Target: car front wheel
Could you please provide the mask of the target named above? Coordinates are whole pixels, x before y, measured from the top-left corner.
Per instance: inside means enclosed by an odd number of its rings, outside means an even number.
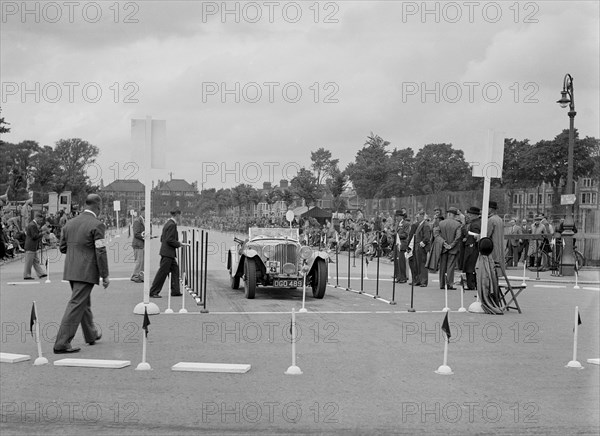
[[[321,299],[324,297],[326,289],[327,283],[327,266],[324,260],[319,258],[315,262],[314,271],[313,269],[312,286],[313,294],[314,298]]]
[[[256,285],[256,264],[254,259],[245,259],[245,277],[244,281],[245,285],[245,297],[248,299],[254,299],[255,295]]]

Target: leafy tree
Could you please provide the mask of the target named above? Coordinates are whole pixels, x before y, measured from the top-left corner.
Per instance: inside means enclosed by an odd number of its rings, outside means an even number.
[[[233,204],[241,209],[245,207],[248,214],[250,211],[250,207],[252,204],[256,204],[260,201],[260,197],[258,191],[249,184],[240,184],[231,189]]]
[[[307,207],[315,203],[317,199],[321,198],[322,193],[321,188],[317,182],[317,178],[311,173],[311,171],[305,168],[301,168],[296,176],[291,181],[290,185],[293,193],[304,200]]]
[[[56,190],[56,184],[60,170],[61,163],[53,148],[49,146],[42,146],[37,153],[32,156],[30,169],[35,181],[33,186],[36,191],[48,192]]]
[[[269,207],[269,212],[272,212],[272,207],[280,198],[280,191],[276,189],[272,189],[263,194],[263,198]]]
[[[4,133],[8,133],[10,132],[10,128],[5,126],[7,126],[11,124],[7,122],[6,122],[4,118],[5,117],[0,117],[0,134]],[[0,137],[0,145],[4,143]],[[0,109],[0,114],[1,112],[1,107]]]
[[[226,209],[233,206],[232,191],[229,189],[220,188],[215,194],[215,198],[219,215]]]
[[[387,176],[388,160],[388,153],[385,148],[391,143],[372,133],[367,138],[363,148],[356,153],[355,162],[349,164],[345,171],[352,183],[358,195],[364,198],[369,199],[375,198],[379,191],[381,186],[385,184]]]
[[[331,159],[332,155],[330,151],[322,147],[317,150],[311,153],[311,160],[312,162],[311,167],[316,175],[317,184],[321,185],[325,181],[326,176],[331,175],[334,170],[336,169],[340,159]]]
[[[87,170],[90,165],[94,163],[99,153],[99,148],[80,138],[72,138],[70,139],[62,139],[56,142],[55,152],[60,164],[60,169],[57,176],[55,187],[58,193],[68,190],[72,191],[72,197],[81,204],[90,189],[89,178],[87,174]]]
[[[295,196],[293,192],[289,189],[281,189],[279,194],[280,200],[284,202],[288,208],[294,204],[295,200]]]
[[[465,161],[463,151],[459,150],[453,149],[451,144],[429,144],[423,147],[415,156],[414,171],[412,179],[412,184],[417,193],[424,194],[430,194],[442,191],[458,191],[470,188],[472,183],[471,170],[469,164]]]
[[[535,175],[538,180],[548,183],[553,188],[553,209],[556,213],[560,208],[560,195],[564,190],[566,184],[568,167],[568,152],[569,130],[565,129],[552,140],[541,140],[530,148],[525,158],[529,166],[530,174]],[[595,161],[593,157],[598,154],[598,140],[592,137],[587,137],[583,139],[578,139],[578,131],[575,129],[575,140],[573,164],[573,181],[581,177],[587,177],[593,174]]]
[[[2,156],[0,163],[0,184],[8,185],[9,189],[9,198],[17,200],[22,200],[28,198],[27,188],[28,178],[32,176],[31,170],[33,157],[40,149],[39,145],[36,141],[27,140],[17,144],[13,144],[4,142],[0,144],[0,156]]]
[[[414,151],[410,148],[407,148],[399,150],[395,149],[390,154],[386,171],[387,177],[376,196],[381,198],[398,197],[403,196],[412,192],[411,179],[412,179],[414,163]]]
[[[338,212],[345,209],[345,203],[341,196],[346,188],[347,182],[346,176],[338,169],[336,169],[331,176],[327,181],[327,187],[331,193],[333,197],[333,209]]]

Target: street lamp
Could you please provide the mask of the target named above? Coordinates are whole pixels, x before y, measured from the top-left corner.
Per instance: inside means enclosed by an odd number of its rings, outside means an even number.
[[[573,166],[574,144],[574,119],[576,115],[574,99],[574,95],[573,78],[570,74],[566,74],[563,81],[563,89],[561,92],[561,99],[556,102],[563,108],[569,107],[568,115],[570,119],[568,153],[567,188],[567,194],[573,194]],[[562,258],[563,269],[562,274],[565,276],[573,276],[575,273],[574,269],[575,263],[573,240],[573,235],[574,221],[572,204],[566,204],[567,212],[564,224],[564,230],[562,234],[565,242]]]

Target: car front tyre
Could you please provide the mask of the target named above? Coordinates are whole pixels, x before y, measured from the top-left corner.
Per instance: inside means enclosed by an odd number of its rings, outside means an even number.
[[[327,267],[326,262],[320,258],[315,261],[314,271],[313,269],[312,286],[313,294],[314,298],[321,299],[324,297],[326,289],[327,283]]]
[[[248,299],[254,299],[255,295],[256,285],[256,264],[254,259],[245,259],[245,277],[244,281],[245,285],[245,297]]]

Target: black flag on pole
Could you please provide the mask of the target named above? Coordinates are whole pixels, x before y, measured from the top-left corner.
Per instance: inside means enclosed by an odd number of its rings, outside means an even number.
[[[448,343],[451,336],[451,334],[448,319],[448,313],[447,311],[443,322],[441,328],[447,337]]]
[[[33,331],[33,327],[35,323],[37,320],[35,308],[35,303],[32,303],[32,306],[30,318],[30,329],[32,337],[34,336]]]
[[[145,329],[145,335],[147,338],[148,332],[148,326],[150,325],[150,321],[147,312],[147,308],[145,308],[144,317],[142,327],[144,331]]]
[[[581,325],[582,323],[579,311],[578,312],[578,318],[577,325]],[[575,326],[573,329],[573,333],[575,330]]]

